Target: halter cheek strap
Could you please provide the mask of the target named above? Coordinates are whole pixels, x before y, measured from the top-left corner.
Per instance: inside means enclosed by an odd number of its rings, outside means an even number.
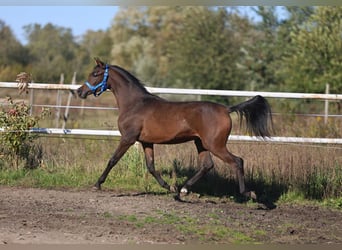
[[[107,85],[108,75],[108,65],[106,64],[105,70],[104,74],[103,79],[100,83],[95,86],[93,86],[87,81],[86,80],[85,84],[90,90],[94,95],[96,97],[98,96],[108,89]],[[99,92],[97,94],[96,90],[99,88],[101,88]]]

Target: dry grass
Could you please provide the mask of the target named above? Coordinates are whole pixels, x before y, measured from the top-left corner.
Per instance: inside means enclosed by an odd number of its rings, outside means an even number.
[[[245,143],[231,142],[227,145],[233,153],[243,158],[245,162],[245,170],[247,185],[262,195],[276,200],[283,194],[290,191],[297,192],[310,199],[323,199],[331,197],[341,197],[342,187],[342,166],[341,147],[336,146],[263,143]],[[58,171],[58,169],[77,169],[87,174],[92,175],[93,181],[101,174],[118,143],[117,139],[74,139],[48,136],[40,139],[41,144],[44,145],[43,168],[49,170]],[[173,168],[177,167],[177,177],[179,182],[183,182],[187,178],[193,175],[197,168],[197,152],[192,142],[178,145],[156,145],[155,152],[156,169],[162,173],[167,180],[171,181]],[[238,186],[235,180],[235,172],[231,167],[214,157],[215,167],[199,184],[194,186],[194,191],[204,194],[222,196],[238,196]],[[156,185],[156,181],[148,175],[145,167],[143,154],[139,145],[138,150],[134,146],[112,171],[109,179],[105,186],[112,187],[116,185],[119,178],[132,177],[146,189],[146,185]]]
[[[295,144],[255,142],[251,143],[243,142],[229,142],[227,146],[235,154],[243,158],[245,162],[245,171],[248,185],[264,195],[270,195],[277,199],[281,195],[289,191],[300,192],[307,198],[318,199],[333,197],[341,197],[342,187],[342,145]],[[42,136],[39,141],[44,147],[42,168],[53,172],[58,170],[58,168],[69,169],[77,168],[85,173],[91,173],[95,176],[99,176],[117,145],[118,138],[98,138],[80,137],[76,138],[55,136]],[[342,118],[329,118],[329,123],[325,125],[321,117],[308,117],[289,115],[274,117],[275,129],[275,136],[325,137],[338,138],[342,137]],[[192,174],[196,169],[197,154],[193,143],[169,146],[161,145],[156,145],[156,168],[166,175],[170,175],[176,164],[178,168],[178,178],[183,180]],[[193,188],[199,192],[217,195],[236,195],[237,184],[235,180],[235,173],[230,167],[215,158],[216,167],[207,177]],[[66,128],[116,129],[116,111],[110,110],[84,110],[82,114],[79,110],[72,110]],[[121,162],[111,175],[117,178],[123,175],[123,171],[131,171],[136,168],[144,168],[142,153],[137,157],[136,155]],[[87,106],[115,107],[115,102],[111,94],[105,94],[99,98],[89,97],[86,101]],[[55,104],[54,96],[43,91],[39,91],[35,98],[35,104]],[[47,120],[43,121],[42,126],[53,127],[55,117],[53,115]],[[238,121],[234,115],[234,123],[233,134],[243,134],[243,130],[238,130]],[[73,99],[71,105],[77,106],[82,105],[81,99]],[[63,93],[63,103],[66,103],[67,94]],[[143,174],[140,170],[139,175],[148,178]],[[55,109],[51,109],[53,114]]]

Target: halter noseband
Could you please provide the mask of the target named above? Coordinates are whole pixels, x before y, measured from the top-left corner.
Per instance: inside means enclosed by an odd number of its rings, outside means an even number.
[[[96,97],[98,96],[108,89],[107,85],[108,75],[108,68],[109,68],[107,64],[106,63],[103,79],[100,83],[95,86],[92,86],[87,80],[85,83],[86,85],[94,95]],[[100,91],[97,94],[96,90],[101,87]]]

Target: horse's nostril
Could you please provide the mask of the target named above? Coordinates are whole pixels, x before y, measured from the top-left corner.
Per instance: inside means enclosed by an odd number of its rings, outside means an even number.
[[[83,87],[81,87],[76,90],[78,97],[80,97],[82,99],[86,99],[86,98],[89,93],[89,92],[83,90]]]
[[[80,87],[78,90],[77,88],[77,93],[80,98],[82,94],[82,91]]]

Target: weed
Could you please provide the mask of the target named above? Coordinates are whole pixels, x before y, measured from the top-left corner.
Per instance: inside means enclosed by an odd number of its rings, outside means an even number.
[[[212,219],[217,220],[220,218],[217,214],[212,212],[213,213],[209,213],[208,216],[209,217]]]
[[[17,170],[19,167],[20,160],[23,160],[25,168],[36,168],[39,164],[42,157],[42,151],[40,146],[34,143],[34,141],[38,136],[26,131],[37,125],[39,120],[48,114],[48,110],[43,110],[38,116],[30,116],[30,107],[23,102],[16,103],[8,96],[8,109],[0,109],[0,127],[5,131],[1,132],[0,143],[1,143],[0,154],[4,157],[5,161],[2,161],[2,166],[9,168],[13,165]],[[3,164],[7,162],[7,164]]]
[[[302,201],[300,202],[305,201],[305,198],[303,193],[300,193],[296,191],[291,191],[287,192],[280,196],[279,201],[280,202],[285,202],[283,203],[296,201]]]
[[[255,240],[241,232],[235,231],[232,232],[233,239],[233,243],[240,244],[244,243],[243,244],[255,242]]]
[[[223,239],[228,242],[241,243],[248,243],[255,242],[255,240],[242,232],[237,231],[233,230],[219,222],[219,220],[201,220],[188,214],[177,215],[174,211],[167,212],[163,211],[155,211],[156,215],[154,216],[147,216],[143,218],[138,218],[134,215],[120,215],[119,218],[121,220],[131,222],[138,228],[144,227],[147,224],[155,224],[169,225],[173,227],[184,235],[188,235],[192,237],[196,237],[204,242],[211,242],[220,241]],[[208,218],[217,216],[209,215]]]
[[[105,211],[107,212],[105,212],[101,215],[105,218],[113,218],[113,215],[109,212]]]
[[[254,234],[257,236],[266,236],[267,234],[267,232],[263,230],[259,229],[254,229]]]
[[[338,209],[342,209],[342,197],[338,197],[340,198],[332,199],[327,199],[323,201],[323,203],[324,205]]]
[[[144,219],[144,223],[150,224],[154,223],[158,223],[158,219],[154,217],[150,216],[146,216]]]
[[[121,220],[131,222],[137,222],[138,220],[136,216],[134,215],[120,215],[119,218]]]

